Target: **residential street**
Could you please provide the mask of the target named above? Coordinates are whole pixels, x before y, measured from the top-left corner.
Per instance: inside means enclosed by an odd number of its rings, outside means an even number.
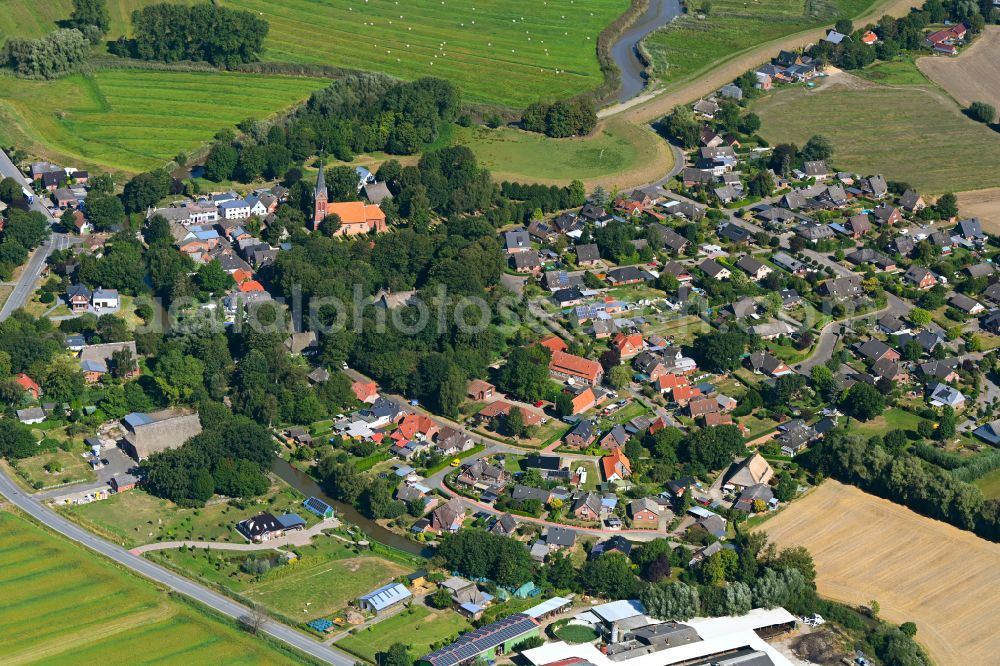
[[[10,295],[0,310],[0,321],[4,320],[29,300],[44,267],[46,260],[53,250],[65,249],[70,243],[69,237],[63,234],[54,234],[51,238],[34,251],[23,270]],[[27,180],[10,160],[4,151],[0,151],[0,177],[13,177],[25,186],[30,186]],[[37,197],[31,205],[31,209],[43,213],[52,225],[56,222],[47,209],[39,203]]]
[[[221,613],[236,620],[251,614],[251,609],[168,570],[105,540],[77,526],[43,505],[35,498],[27,495],[9,478],[0,471],[0,493],[20,509],[35,519],[68,538],[162,585],[196,600]],[[340,651],[325,645],[287,626],[274,621],[267,621],[262,630],[269,635],[315,658],[336,666],[354,666],[356,659]]]

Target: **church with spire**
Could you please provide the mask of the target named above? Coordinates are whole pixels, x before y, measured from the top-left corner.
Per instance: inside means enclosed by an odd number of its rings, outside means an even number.
[[[323,165],[321,161],[314,191],[314,209],[313,230],[318,229],[320,223],[327,215],[337,215],[341,221],[341,226],[334,235],[341,236],[358,235],[368,233],[378,233],[386,231],[386,216],[377,204],[368,204],[362,201],[330,202],[325,177]]]

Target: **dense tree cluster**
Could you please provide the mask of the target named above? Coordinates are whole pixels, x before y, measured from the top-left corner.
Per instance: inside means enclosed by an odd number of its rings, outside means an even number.
[[[15,37],[7,40],[0,55],[0,62],[12,68],[16,74],[27,77],[51,79],[76,70],[87,58],[90,48],[90,42],[79,29],[57,29],[43,37],[32,39]]]
[[[169,499],[183,506],[201,506],[215,493],[233,497],[250,497],[262,495],[270,487],[266,475],[273,456],[274,445],[268,430],[248,419],[225,414],[225,408],[218,407],[202,415],[204,431],[178,448],[155,453],[139,465],[146,489],[152,494]],[[205,417],[210,413],[211,420]]]
[[[302,161],[322,150],[343,161],[351,161],[356,153],[380,151],[403,155],[416,153],[438,137],[444,125],[454,120],[460,105],[458,90],[447,81],[427,77],[411,82],[400,82],[380,74],[356,74],[339,79],[326,88],[313,94],[308,102],[282,123],[269,126],[258,121],[248,120],[239,124],[244,134],[238,141],[229,133],[219,133],[206,162],[206,177],[216,181],[235,178],[244,182],[251,182],[262,177],[272,179],[284,174],[293,162]],[[356,199],[357,178],[352,169],[343,166],[341,174],[335,168],[327,171],[327,184],[331,191],[331,201]],[[311,212],[311,194],[303,181],[292,194]]]
[[[577,98],[569,100],[559,100],[550,104],[540,102],[532,104],[523,111],[521,122],[522,128],[528,131],[542,133],[548,136],[557,138],[586,135],[592,132],[597,122],[596,110],[592,101],[588,98]]]
[[[258,60],[269,29],[268,22],[249,11],[231,9],[207,3],[186,6],[181,4],[163,3],[136,9],[131,16],[134,38],[129,42],[123,38],[116,43],[114,51],[120,55],[128,55],[145,60],[156,60],[168,62],[189,61],[203,61],[219,66],[229,67]]]
[[[934,465],[928,465],[914,454],[902,452],[892,454],[880,438],[866,439],[837,430],[830,433],[818,444],[813,446],[805,459],[813,469],[905,505],[922,514],[945,521],[995,541],[1000,540],[1000,501],[994,499],[984,500],[982,493],[977,487],[955,479],[953,475]]]
[[[37,247],[49,237],[50,231],[44,215],[36,211],[27,211],[17,208],[9,208],[0,233],[0,279],[9,280],[15,268],[27,260],[29,252]]]
[[[533,579],[534,569],[528,551],[521,542],[477,529],[465,529],[456,533],[448,535],[443,539],[438,549],[437,555],[448,569],[474,579],[479,578],[489,578],[501,586],[518,586]]]

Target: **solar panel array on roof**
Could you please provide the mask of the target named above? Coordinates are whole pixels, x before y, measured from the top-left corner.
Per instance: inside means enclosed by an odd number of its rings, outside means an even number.
[[[332,516],[334,512],[330,506],[321,500],[315,497],[310,497],[303,502],[303,504],[306,508],[321,517]]]
[[[539,627],[537,621],[523,613],[517,613],[465,634],[452,644],[439,649],[419,659],[437,666],[453,666],[472,659],[479,655],[508,641]]]

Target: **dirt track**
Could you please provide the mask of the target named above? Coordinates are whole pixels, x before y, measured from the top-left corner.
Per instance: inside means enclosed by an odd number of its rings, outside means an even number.
[[[867,605],[872,598],[879,602],[882,616],[895,623],[914,621],[919,629],[916,637],[937,664],[961,664],[965,666],[995,664],[1000,648],[1000,635],[995,628],[1000,611],[1000,596],[995,591],[1000,579],[1000,546],[944,523],[921,516],[901,506],[828,479],[822,486],[795,502],[761,527],[779,547],[805,546],[815,558],[819,594],[835,600],[857,605]]]
[[[927,56],[919,58],[916,64],[923,73],[949,93],[961,107],[966,107],[976,100],[992,104],[995,108],[1000,107],[1000,60],[996,57],[1000,46],[1000,26],[986,26],[983,34],[975,42],[956,57],[936,56]]]
[[[670,86],[647,101],[632,106],[624,105],[610,107],[602,112],[601,117],[619,116],[637,124],[644,124],[667,114],[675,106],[692,102],[712,93],[750,69],[768,61],[781,50],[792,50],[804,47],[825,36],[826,28],[805,31],[763,44],[739,55],[707,72],[696,73],[696,78],[682,83],[676,88]],[[853,21],[856,27],[876,22],[882,15],[903,16],[912,8],[923,4],[923,0],[887,0],[880,3],[865,15]]]

